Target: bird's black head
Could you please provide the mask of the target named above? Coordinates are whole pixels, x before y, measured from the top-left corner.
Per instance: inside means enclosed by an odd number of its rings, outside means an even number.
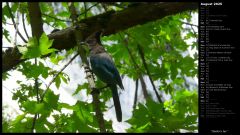
[[[87,38],[85,42],[87,43],[90,48],[93,46],[98,45],[102,45],[101,42],[100,38],[103,32],[103,30],[98,30],[100,31],[97,31],[92,34]]]

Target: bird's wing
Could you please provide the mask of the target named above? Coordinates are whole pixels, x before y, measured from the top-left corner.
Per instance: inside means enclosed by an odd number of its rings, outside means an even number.
[[[92,57],[92,61],[90,58],[91,62],[91,64],[97,64],[100,71],[101,69],[101,72],[104,72],[106,78],[107,77],[111,78],[111,80],[113,80],[119,85],[121,89],[124,89],[122,83],[119,73],[114,64],[110,56],[106,53],[102,53],[99,55],[100,56],[93,59]]]
[[[114,78],[114,79],[121,89],[124,89],[121,78],[118,71],[113,62],[110,56],[106,53],[105,52],[106,55],[101,56],[104,57],[106,61],[104,64],[104,65],[108,70],[109,71],[113,74]]]

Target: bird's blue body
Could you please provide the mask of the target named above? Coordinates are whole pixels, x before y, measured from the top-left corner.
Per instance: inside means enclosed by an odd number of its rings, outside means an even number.
[[[89,45],[90,49],[90,61],[93,73],[102,81],[106,83],[107,83],[110,88],[111,89],[116,112],[117,118],[118,121],[122,121],[122,114],[121,107],[117,90],[117,85],[122,89],[124,89],[119,73],[114,64],[114,63],[109,55],[105,50],[97,38],[100,38],[98,37],[95,39],[91,39],[91,38],[87,41]]]
[[[91,66],[93,71],[99,79],[108,84],[115,84],[119,85],[120,88],[123,89],[123,87],[121,79],[118,71],[114,65],[113,61],[112,60],[109,55],[105,52],[101,53],[95,54],[90,54],[90,60]]]

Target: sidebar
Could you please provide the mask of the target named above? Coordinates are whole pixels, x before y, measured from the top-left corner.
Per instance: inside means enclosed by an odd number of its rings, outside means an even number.
[[[240,99],[240,95],[237,94],[237,91],[240,91],[239,87],[240,83],[240,79],[239,72],[240,68],[239,65],[240,53],[239,49],[240,41],[240,33],[237,29],[240,25],[235,25],[238,19],[239,15],[233,15],[237,13],[232,4],[234,3],[216,2],[201,2],[199,8],[199,77],[199,133],[223,133],[230,134],[237,131],[236,126],[239,125],[237,119],[237,110],[239,107]]]

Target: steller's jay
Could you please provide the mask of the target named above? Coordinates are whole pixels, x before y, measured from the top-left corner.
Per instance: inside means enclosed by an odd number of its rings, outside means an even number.
[[[110,88],[112,92],[112,95],[114,103],[117,119],[120,123],[122,120],[122,114],[121,107],[120,103],[117,89],[117,85],[122,89],[124,89],[119,73],[117,69],[114,64],[113,60],[105,50],[102,45],[100,39],[100,35],[102,32],[103,31],[98,31],[89,36],[86,40],[86,42],[88,45],[90,49],[90,61],[93,73],[102,81],[106,83]]]

